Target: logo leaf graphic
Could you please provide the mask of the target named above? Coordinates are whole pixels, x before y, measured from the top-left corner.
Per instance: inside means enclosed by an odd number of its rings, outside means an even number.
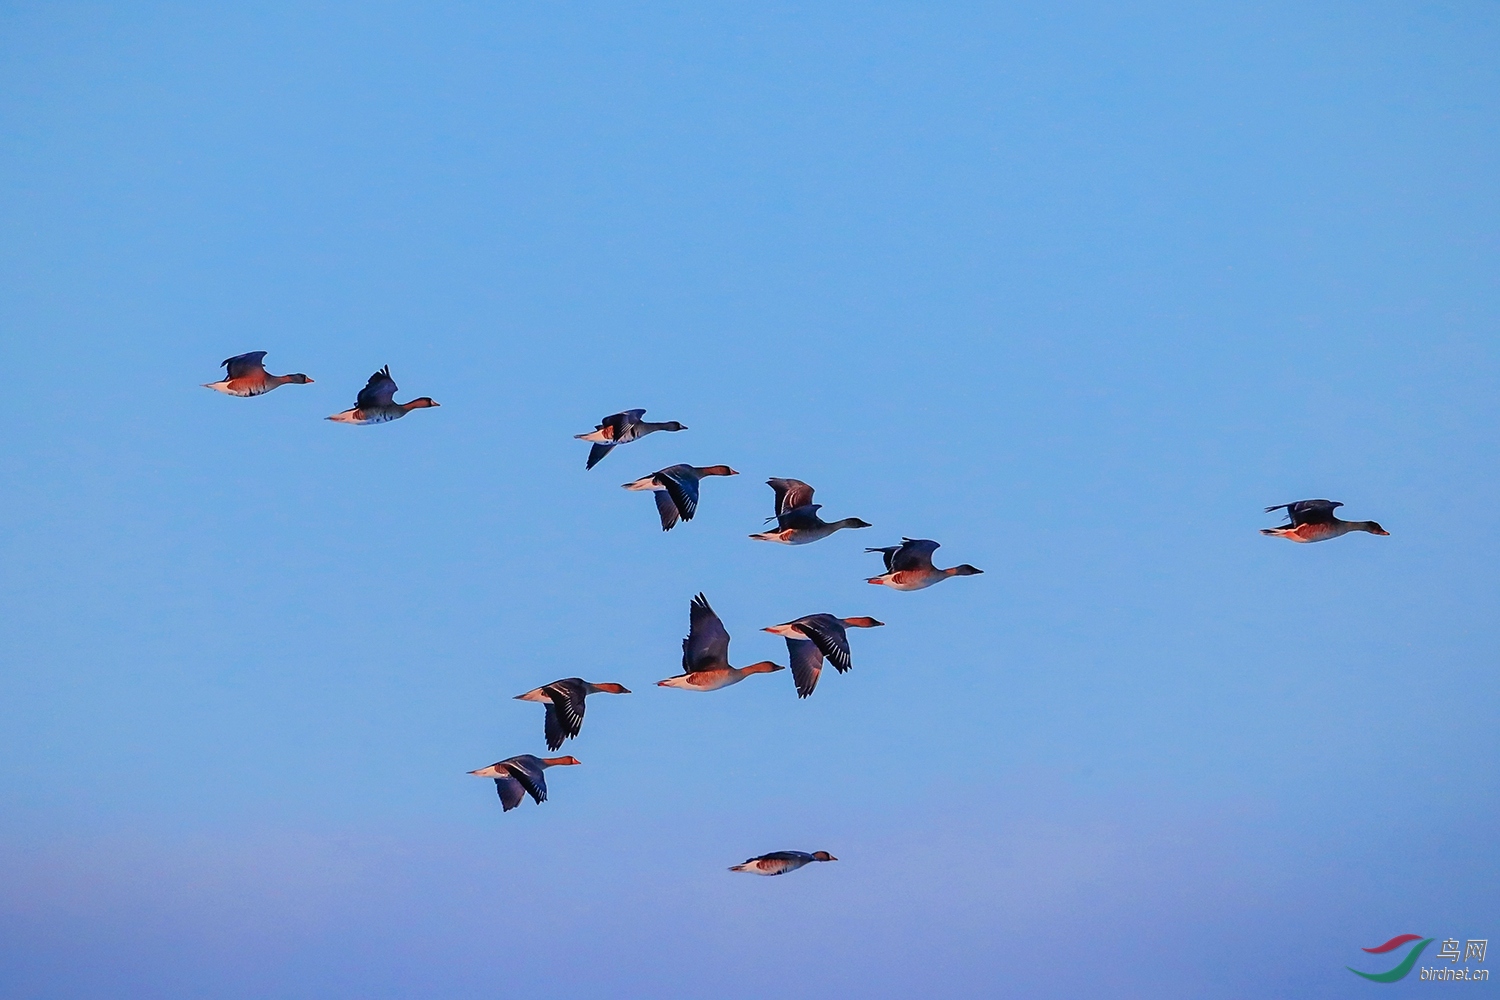
[[[1346,966],[1353,973],[1374,982],[1387,983],[1398,981],[1408,975],[1426,946],[1432,942],[1432,938],[1421,939],[1411,950],[1403,961],[1390,971],[1383,973],[1365,973]],[[1383,951],[1387,946],[1382,946]]]
[[[1376,947],[1361,949],[1365,952],[1375,954],[1382,954],[1390,951],[1408,942],[1420,939],[1422,935],[1416,934],[1404,934],[1393,937],[1383,944]]]

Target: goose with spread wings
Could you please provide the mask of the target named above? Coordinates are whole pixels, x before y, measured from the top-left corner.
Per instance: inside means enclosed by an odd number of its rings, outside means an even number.
[[[658,686],[697,691],[713,691],[738,683],[746,677],[754,674],[774,672],[785,668],[770,661],[761,661],[742,668],[731,667],[728,658],[730,637],[719,618],[708,603],[704,594],[700,593],[692,601],[690,607],[690,633],[683,641],[682,674],[658,682]]]
[[[700,479],[710,476],[733,476],[739,473],[725,465],[698,467],[681,464],[668,467],[631,483],[623,484],[623,489],[634,491],[653,491],[663,531],[671,530],[680,520],[689,522],[695,515],[698,504]]]
[[[541,758],[528,754],[522,754],[495,763],[487,767],[468,772],[475,776],[493,778],[504,811],[509,811],[519,805],[528,793],[538,805],[548,798],[544,770],[550,767],[582,764],[572,756]]]
[[[677,421],[653,422],[643,420],[646,409],[632,409],[604,417],[592,433],[575,435],[575,439],[593,442],[586,465],[586,470],[592,469],[617,446],[633,442],[646,435],[658,431],[673,432],[687,430],[686,426]]]
[[[1310,499],[1264,508],[1267,513],[1285,509],[1288,524],[1260,531],[1264,535],[1286,538],[1299,543],[1310,543],[1336,538],[1353,531],[1362,531],[1386,537],[1390,533],[1375,521],[1344,521],[1333,512],[1344,504],[1324,499]]]
[[[363,425],[383,423],[399,419],[415,409],[435,407],[440,405],[430,397],[422,396],[404,403],[396,403],[393,398],[398,388],[391,376],[388,365],[372,375],[364,388],[358,393],[355,405],[351,408],[325,418],[331,421]]]
[[[870,584],[887,586],[900,591],[912,591],[926,588],[953,576],[977,575],[984,572],[971,565],[963,564],[945,569],[935,569],[932,560],[933,552],[941,545],[934,540],[903,538],[901,545],[876,548],[867,548],[865,552],[878,552],[883,555],[886,573],[866,580]]]
[[[303,374],[271,375],[266,371],[263,361],[268,352],[256,351],[229,358],[220,363],[226,370],[226,379],[203,386],[219,392],[238,397],[252,397],[267,393],[282,385],[289,384],[311,384],[314,380]]]
[[[548,749],[554,751],[560,748],[565,740],[577,737],[583,722],[587,695],[599,693],[630,694],[629,690],[617,683],[592,683],[577,677],[561,679],[514,697],[519,700],[545,704],[544,733]]]
[[[840,618],[822,613],[806,616],[790,622],[765,628],[764,631],[783,636],[787,642],[793,679],[799,698],[809,697],[816,687],[825,657],[842,673],[851,669],[852,663],[846,628],[850,627],[867,628],[879,627],[885,624],[871,617]]]
[[[872,526],[867,522],[853,516],[833,522],[825,522],[817,513],[823,505],[813,503],[814,488],[797,479],[772,478],[767,481],[775,493],[775,514],[765,520],[777,522],[777,530],[750,534],[751,539],[794,545],[806,544],[826,537],[843,528],[864,528]]]

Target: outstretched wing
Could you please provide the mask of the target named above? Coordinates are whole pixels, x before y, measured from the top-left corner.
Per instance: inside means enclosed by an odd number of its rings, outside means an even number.
[[[509,811],[518,806],[525,797],[526,791],[520,782],[510,777],[495,777],[495,782],[497,793],[502,803],[503,811]]]
[[[663,531],[669,530],[676,525],[679,519],[678,507],[666,490],[653,491],[653,495],[660,517]]]
[[[787,637],[786,641],[789,653],[791,671],[799,698],[809,697],[813,692],[819,679],[824,657],[817,645],[812,641]]]
[[[780,516],[793,509],[811,504],[815,489],[802,481],[792,479],[772,478],[767,481],[775,492],[776,514]]]
[[[615,445],[611,443],[594,443],[591,448],[586,465],[586,471],[592,468],[608,455]]]
[[[358,393],[355,405],[356,409],[369,409],[386,407],[392,405],[394,394],[398,391],[398,387],[391,377],[388,365],[372,375],[364,388]]]
[[[866,548],[864,552],[873,553],[877,552],[882,554],[887,574],[893,571],[893,563],[895,555],[903,546],[888,546],[890,547]]]
[[[846,630],[843,622],[831,615],[819,614],[804,617],[797,622],[803,632],[834,665],[840,673],[849,670],[852,665]]]
[[[701,593],[692,600],[690,608],[690,632],[683,642],[683,668],[686,673],[729,667],[728,652],[730,637],[719,618],[708,603],[705,596]]]
[[[549,716],[556,716],[559,735],[556,743],[552,743],[552,735],[548,734],[548,745],[551,750],[559,749],[563,739],[576,737],[580,733],[585,711],[586,691],[580,678],[567,678],[544,686],[542,690],[551,700],[549,706]]]
[[[679,465],[662,470],[655,474],[655,478],[672,500],[683,520],[692,520],[696,511],[699,493],[699,480],[690,467]],[[664,530],[670,526],[664,524]]]
[[[518,782],[538,805],[546,800],[547,793],[543,767],[540,760],[532,755],[526,754],[507,759],[504,763],[511,778]]]
[[[263,360],[267,353],[263,350],[244,354],[227,359],[220,364],[227,369],[227,379],[232,380],[259,373],[264,373]]]
[[[801,529],[821,526],[823,522],[816,512],[823,506],[820,504],[808,504],[789,509],[775,517],[780,529]]]
[[[1292,526],[1300,526],[1306,524],[1319,524],[1332,522],[1335,518],[1334,511],[1344,504],[1324,499],[1311,499],[1266,508],[1267,513],[1280,509],[1286,509],[1288,520]]]
[[[924,539],[904,539],[903,543],[895,552],[889,560],[891,571],[896,572],[915,570],[933,570],[932,554],[941,545],[935,541]]]

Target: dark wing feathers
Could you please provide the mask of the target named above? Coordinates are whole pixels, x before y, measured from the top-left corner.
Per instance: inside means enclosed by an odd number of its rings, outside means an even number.
[[[883,557],[885,568],[887,573],[892,572],[893,566],[893,558],[895,554],[902,546],[887,546],[889,547],[871,548],[866,548],[864,552],[871,553],[881,553]]]
[[[677,524],[679,519],[679,509],[667,491],[663,490],[653,491],[653,495],[659,514],[663,531],[669,530]]]
[[[365,409],[380,408],[392,405],[394,394],[398,391],[398,387],[391,377],[388,365],[370,376],[366,386],[358,393],[355,405],[356,409]]]
[[[810,640],[816,644],[820,652],[829,659],[840,673],[850,670],[852,664],[845,626],[840,620],[831,615],[819,614],[800,618],[797,623]]]
[[[562,722],[558,711],[555,705],[550,702],[545,704],[544,732],[547,748],[552,751],[558,750],[569,736]]]
[[[695,672],[710,669],[729,667],[728,654],[730,638],[721,621],[708,603],[705,596],[701,593],[693,599],[690,609],[690,632],[683,642],[683,667],[685,672]]]
[[[1324,499],[1313,499],[1278,505],[1266,508],[1267,513],[1284,509],[1290,525],[1295,526],[1310,524],[1331,523],[1335,518],[1334,511],[1344,504]]]
[[[503,811],[509,811],[517,807],[525,797],[526,792],[522,784],[513,778],[509,777],[495,777],[495,782],[497,793],[502,803]]]
[[[611,443],[594,443],[591,448],[586,465],[586,470],[591,469],[601,461],[604,457],[608,455],[615,445]]]
[[[522,786],[538,805],[546,800],[547,793],[543,767],[539,759],[531,755],[519,755],[503,762],[510,776]]]
[[[891,571],[896,572],[912,570],[929,570],[933,569],[932,554],[941,545],[935,541],[924,539],[904,539],[903,544],[889,557],[888,564]]]
[[[259,372],[264,372],[263,360],[267,353],[263,350],[244,354],[227,359],[220,364],[227,369],[227,378],[231,380],[244,377]]]
[[[699,492],[699,483],[696,474],[687,466],[678,465],[662,470],[655,474],[655,479],[670,497],[683,520],[690,521],[695,515]]]
[[[781,515],[792,509],[810,504],[814,494],[814,488],[804,482],[794,479],[772,478],[767,481],[775,492],[776,510],[777,515]]]
[[[798,507],[788,509],[776,517],[779,529],[798,529],[818,527],[824,523],[817,513],[822,504],[806,504]]]
[[[559,731],[563,734],[563,738],[575,738],[581,730],[586,704],[586,691],[580,678],[568,678],[551,683],[541,688],[551,700],[549,707],[558,718]],[[553,746],[549,737],[549,749],[557,750],[563,740],[561,739]]]
[[[790,667],[799,698],[809,697],[816,687],[822,667],[824,656],[815,643],[808,640],[785,637],[789,653]]]

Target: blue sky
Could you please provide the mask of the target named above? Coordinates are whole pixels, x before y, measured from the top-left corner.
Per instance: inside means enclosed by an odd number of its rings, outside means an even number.
[[[0,329],[6,345],[0,551],[0,992],[19,997],[1359,996],[1375,988],[1342,967],[1383,968],[1358,950],[1397,935],[1496,937],[1497,465],[1500,17],[1486,4],[1341,4],[1206,10],[1188,5],[557,7],[11,5],[0,16]],[[702,589],[726,621],[737,663],[786,655],[761,627],[816,611],[879,617],[888,627],[854,634],[854,667],[799,703],[785,672],[706,696],[654,688],[677,669],[689,598]],[[463,772],[541,746],[541,711],[510,696],[570,674],[625,683],[635,695],[597,700],[547,803],[502,815],[491,786]],[[770,475],[809,480],[830,517],[861,516],[875,526],[796,549],[747,541],[771,507]],[[1263,505],[1328,495],[1392,531],[1304,547],[1258,536]],[[880,563],[861,550],[908,535],[940,540],[939,563],[973,562],[987,574],[907,595],[864,585]],[[677,461],[732,464],[742,476],[708,481],[696,520],[663,535],[649,500],[618,485]],[[406,396],[432,395],[443,407],[373,429],[325,423],[386,363]],[[620,449],[590,473],[574,434],[631,405],[691,427]],[[252,350],[317,382],[245,401],[203,391],[224,356]],[[774,880],[728,875],[728,864],[784,848],[833,851],[842,860]]]

